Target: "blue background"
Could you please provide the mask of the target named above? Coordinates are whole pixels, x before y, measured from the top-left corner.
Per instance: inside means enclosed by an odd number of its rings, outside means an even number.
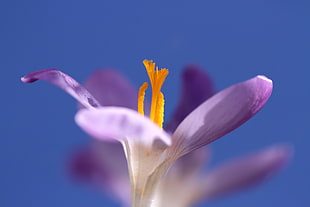
[[[75,149],[87,144],[91,141],[75,124],[73,118],[76,111],[76,103],[72,98],[55,87],[43,82],[28,85],[21,83],[19,78],[29,72],[47,68],[59,68],[82,82],[95,69],[109,66],[120,70],[138,86],[147,78],[141,62],[145,58],[153,59],[161,66],[171,69],[165,86],[167,118],[178,100],[179,78],[183,65],[194,62],[205,68],[213,78],[218,90],[260,74],[270,77],[274,82],[274,92],[264,109],[258,115],[238,129],[213,144],[213,164],[277,143],[292,143],[295,147],[295,156],[288,168],[273,179],[255,189],[207,204],[214,207],[235,206],[280,206],[285,207],[310,205],[309,124],[310,88],[309,84],[310,48],[310,1],[306,0],[238,0],[148,1],[121,1],[91,0],[87,1],[35,0],[11,0],[0,2],[0,32],[1,98],[0,191],[0,206],[8,207],[27,206],[36,207],[73,206],[77,207],[88,206],[119,206],[100,192],[88,186],[75,183],[69,178],[66,168],[69,157]]]

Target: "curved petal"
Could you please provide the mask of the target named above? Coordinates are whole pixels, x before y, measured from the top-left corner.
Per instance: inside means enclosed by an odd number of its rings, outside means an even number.
[[[120,143],[102,142],[93,142],[93,144],[89,146],[79,150],[74,153],[70,161],[69,168],[71,175],[78,180],[83,181],[96,186],[103,190],[113,197],[117,200],[122,202],[125,206],[129,206],[130,202],[130,188],[129,179],[126,160],[122,147]]]
[[[129,81],[123,76],[115,70],[107,69],[99,70],[93,73],[86,81],[84,85],[87,90],[91,92],[91,93],[99,102],[103,106],[118,106],[130,108],[136,110],[137,108],[137,91]]]
[[[181,96],[175,111],[174,112],[171,119],[165,127],[167,131],[173,132],[185,117],[198,106],[213,95],[214,95],[214,87],[211,79],[206,72],[205,72],[198,66],[193,64],[185,67],[182,76],[182,81]]]
[[[209,199],[221,196],[229,193],[234,192],[261,182],[265,180],[286,166],[291,157],[292,153],[292,148],[287,146],[283,146],[275,146],[251,155],[245,156],[241,158],[237,159],[218,167],[209,173],[206,177],[203,182],[202,197]]]
[[[77,124],[91,136],[96,138],[100,140],[106,140],[110,141],[115,140],[121,141],[132,140],[143,145],[151,147],[154,144],[159,145],[163,148],[165,148],[171,144],[170,136],[166,133],[153,122],[147,118],[139,114],[135,111],[127,108],[117,107],[102,107],[95,110],[91,110],[83,109],[79,111],[76,115],[75,119]]]
[[[34,82],[38,80],[44,80],[53,84],[67,92],[83,105],[88,108],[91,108],[100,106],[99,102],[80,84],[78,82],[68,75],[56,69],[46,69],[44,70],[36,71],[28,74],[20,79],[26,83],[30,83]]]
[[[258,76],[249,80],[232,86],[218,93],[203,103],[190,114],[185,119],[178,127],[172,137],[173,141],[173,145],[169,149],[175,159],[193,150],[208,144],[235,129],[252,117],[262,108],[270,96],[272,91],[272,81],[263,76]]]

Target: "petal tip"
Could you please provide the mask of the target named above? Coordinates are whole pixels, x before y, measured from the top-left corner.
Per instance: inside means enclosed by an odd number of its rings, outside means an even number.
[[[257,75],[256,77],[265,81],[272,83],[273,81],[265,76],[263,75]]]
[[[40,79],[43,79],[44,81],[44,76],[51,74],[52,73],[62,72],[57,69],[42,69],[44,70],[40,70],[29,73],[26,75],[22,77],[21,76],[21,81],[25,83],[31,83],[36,81]]]
[[[55,85],[65,91],[77,100],[83,105],[88,108],[91,108],[100,106],[100,103],[80,84],[74,79],[70,76],[57,69],[45,69],[37,71],[28,74],[21,78],[21,81],[25,83],[30,83],[34,82],[38,80],[43,80]]]
[[[271,147],[270,148],[266,153],[266,157],[268,157],[275,160],[279,163],[279,166],[283,167],[287,165],[292,158],[294,154],[294,146],[290,144],[279,144],[279,145]]]
[[[26,76],[28,75],[24,76],[20,78],[22,82],[26,83],[30,83],[35,81],[38,79],[33,79]]]
[[[27,82],[26,78],[24,76],[19,79],[23,82]]]
[[[258,75],[253,79],[251,80],[255,80],[252,82],[253,86],[252,91],[255,96],[254,96],[256,101],[254,103],[252,107],[252,111],[253,115],[257,113],[266,103],[270,97],[272,93],[273,89],[273,84],[272,80],[263,75]]]

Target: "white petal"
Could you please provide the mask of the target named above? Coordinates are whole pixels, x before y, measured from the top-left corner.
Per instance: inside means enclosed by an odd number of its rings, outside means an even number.
[[[127,108],[119,107],[102,107],[95,110],[90,110],[84,109],[79,111],[76,115],[75,119],[77,124],[85,131],[91,136],[96,138],[100,140],[112,141],[113,140],[123,141],[130,140],[134,141],[146,146],[152,146],[153,144],[160,145],[164,148],[170,145],[171,141],[170,136],[153,122],[149,119],[141,115],[135,111]]]

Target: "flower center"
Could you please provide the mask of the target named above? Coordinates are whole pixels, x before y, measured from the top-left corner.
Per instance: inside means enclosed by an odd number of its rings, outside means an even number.
[[[149,60],[144,60],[143,63],[145,67],[149,77],[152,91],[152,97],[150,113],[150,119],[162,128],[162,126],[164,118],[164,96],[162,92],[160,91],[165,80],[168,74],[168,69],[165,68],[158,70],[158,67],[154,68],[156,64]],[[148,87],[148,83],[144,82],[140,88],[139,90],[138,97],[138,112],[143,115],[144,115],[144,102],[145,92]]]

